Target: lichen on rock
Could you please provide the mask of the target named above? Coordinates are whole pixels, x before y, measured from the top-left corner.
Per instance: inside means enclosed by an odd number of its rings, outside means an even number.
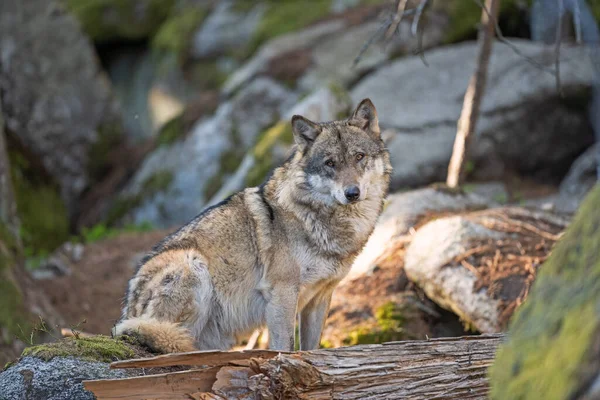
[[[516,314],[509,328],[507,343],[500,347],[493,365],[490,370],[491,398],[516,400],[529,398],[533,392],[537,398],[551,399],[582,398],[592,379],[600,373],[598,362],[599,357],[600,308],[600,214],[598,210],[600,203],[600,186],[596,185],[584,201],[575,218],[547,261],[543,265],[526,301]]]

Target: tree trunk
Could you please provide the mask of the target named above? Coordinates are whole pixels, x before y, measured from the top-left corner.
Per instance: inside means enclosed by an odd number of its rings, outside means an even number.
[[[499,8],[500,0],[486,0],[485,5],[486,9],[482,10],[481,25],[478,40],[480,49],[476,65],[476,69],[469,83],[464,99],[462,111],[457,126],[457,132],[452,155],[448,168],[447,185],[452,188],[458,187],[463,183],[465,174],[465,165],[468,159],[471,146],[475,132],[481,101],[485,88],[487,78],[488,66],[492,47],[495,28]]]
[[[132,360],[113,363],[112,368],[135,368],[184,365],[204,365],[211,368],[112,380],[84,381],[85,388],[93,392],[99,400],[106,399],[325,399],[486,399],[488,391],[487,371],[503,335],[489,335],[400,342],[293,353],[280,353],[260,350],[241,352],[197,352],[159,356],[144,360]]]

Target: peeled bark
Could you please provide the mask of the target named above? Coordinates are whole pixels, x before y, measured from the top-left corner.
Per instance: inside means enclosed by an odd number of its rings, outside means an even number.
[[[228,352],[198,352],[161,356],[144,360],[132,360],[113,363],[112,367],[129,368],[186,365],[204,365],[211,368],[114,380],[84,381],[84,386],[100,399],[147,399],[159,397],[163,399],[415,399],[486,399],[488,393],[487,370],[502,339],[501,335],[488,335],[415,341],[410,341],[293,353],[281,353],[266,351]]]

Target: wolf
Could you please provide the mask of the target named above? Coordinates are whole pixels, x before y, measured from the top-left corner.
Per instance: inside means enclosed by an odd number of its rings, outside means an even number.
[[[334,289],[345,276],[369,237],[382,210],[392,170],[388,152],[381,137],[376,108],[369,99],[364,99],[348,119],[330,122],[316,123],[297,115],[290,120],[295,144],[291,155],[260,187],[247,188],[215,206],[208,208],[190,222],[157,244],[145,258],[129,283],[121,320],[112,333],[136,335],[146,346],[159,353],[232,348],[237,337],[265,325],[268,329],[270,350],[293,351],[295,343],[295,322],[299,313],[300,350],[308,350],[318,348]]]

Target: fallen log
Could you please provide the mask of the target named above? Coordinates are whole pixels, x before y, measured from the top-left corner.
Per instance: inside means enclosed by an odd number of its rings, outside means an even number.
[[[503,335],[483,335],[415,341],[407,341],[290,353],[280,353],[255,351],[233,352],[193,352],[113,363],[113,367],[126,368],[166,367],[184,365],[205,367],[188,371],[110,380],[83,381],[85,388],[94,393],[99,400],[118,399],[361,399],[486,399],[488,392],[487,369],[493,360],[496,349],[502,340]]]

